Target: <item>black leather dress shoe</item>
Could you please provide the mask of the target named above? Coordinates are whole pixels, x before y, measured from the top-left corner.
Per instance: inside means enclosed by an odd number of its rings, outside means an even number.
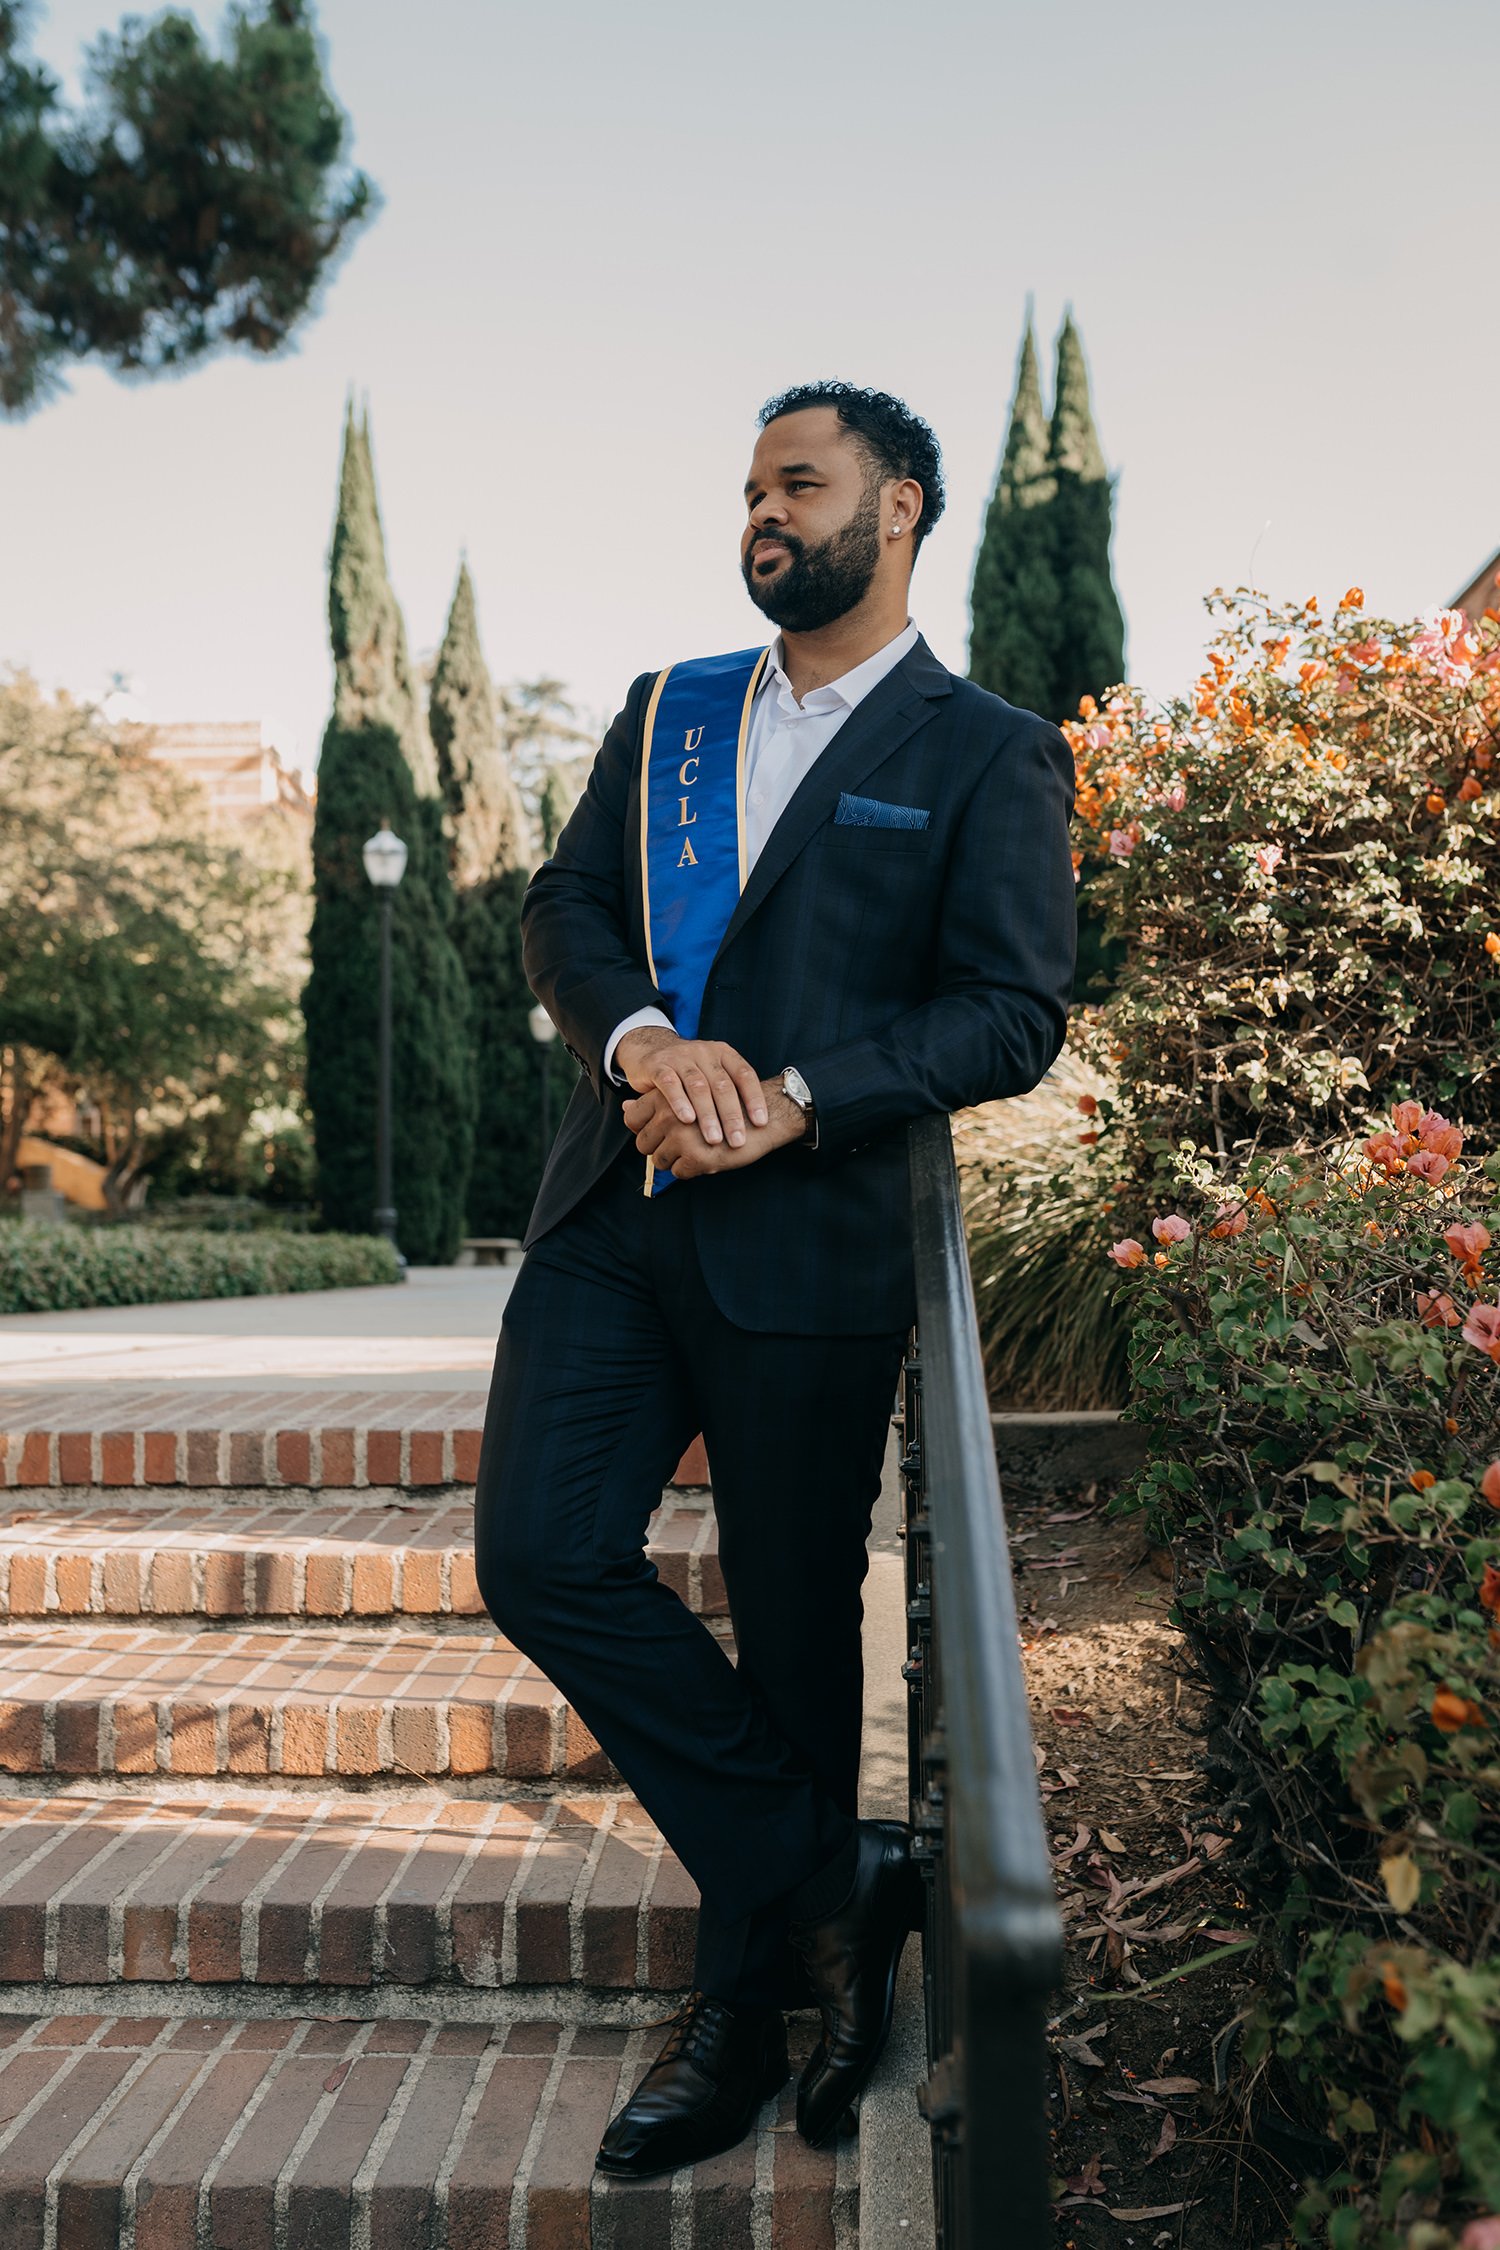
[[[837,1914],[816,1923],[793,1923],[789,1940],[804,1959],[823,2019],[823,2035],[799,2080],[796,2123],[810,2145],[820,2146],[834,2135],[872,2073],[890,2031],[897,1971],[902,1948],[912,1925],[914,1895],[919,1879],[910,1857],[908,1829],[892,1820],[859,1822],[855,1878],[851,1894]]]
[[[733,2147],[752,2130],[761,2105],[780,2090],[790,2076],[783,2016],[775,2009],[735,2009],[695,1992],[672,2022],[665,2045],[628,2102],[607,2128],[595,2162],[607,2174],[643,2178],[671,2171]]]

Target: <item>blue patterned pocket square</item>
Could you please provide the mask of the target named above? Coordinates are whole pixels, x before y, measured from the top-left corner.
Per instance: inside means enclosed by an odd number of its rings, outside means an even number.
[[[840,796],[835,816],[835,825],[872,828],[922,830],[928,827],[931,815],[929,809],[889,803],[872,798],[843,792]]]

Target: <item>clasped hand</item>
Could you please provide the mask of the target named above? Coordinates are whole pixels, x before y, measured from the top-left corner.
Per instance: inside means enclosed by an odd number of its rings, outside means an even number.
[[[627,1034],[616,1050],[616,1062],[634,1091],[623,1107],[623,1116],[640,1152],[678,1180],[742,1167],[802,1136],[806,1126],[800,1108],[786,1096],[777,1080],[762,1081],[735,1049],[718,1040],[684,1040],[664,1027],[650,1026]]]

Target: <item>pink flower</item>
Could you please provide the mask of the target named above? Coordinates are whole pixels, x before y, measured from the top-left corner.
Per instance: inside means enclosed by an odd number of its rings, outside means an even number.
[[[1364,1145],[1365,1153],[1372,1163],[1382,1166],[1387,1172],[1394,1171],[1403,1161],[1403,1152],[1400,1144],[1392,1133],[1385,1132],[1367,1139]]]
[[[1489,2215],[1472,2220],[1465,2228],[1459,2242],[1458,2250],[1500,2250],[1500,2216]]]
[[[1420,1104],[1413,1100],[1405,1100],[1395,1105],[1392,1112],[1392,1125],[1396,1133],[1403,1135],[1415,1134],[1418,1130],[1423,1114]]]
[[[1430,1293],[1417,1291],[1416,1302],[1419,1318],[1424,1326],[1431,1328],[1458,1326],[1461,1316],[1450,1295],[1445,1292]]]
[[[1475,1302],[1470,1309],[1461,1331],[1463,1339],[1500,1363],[1500,1306]]]
[[[1113,1245],[1108,1254],[1122,1269],[1132,1269],[1144,1264],[1147,1254],[1142,1244],[1133,1238],[1124,1238]]]
[[[1422,1116],[1416,1129],[1422,1147],[1455,1160],[1462,1152],[1463,1132],[1435,1111],[1428,1111]]]
[[[1179,1242],[1189,1238],[1192,1231],[1190,1224],[1177,1213],[1152,1220],[1152,1232],[1156,1239],[1163,1244]]]
[[[1450,685],[1468,678],[1478,651],[1468,635],[1468,619],[1461,610],[1438,609],[1425,613],[1422,632],[1411,642],[1411,654]]]
[[[1248,1214],[1243,1204],[1230,1203],[1218,1206],[1209,1230],[1211,1238],[1218,1239],[1233,1238],[1244,1232],[1248,1225]]]
[[[1114,829],[1109,832],[1108,843],[1108,850],[1111,857],[1122,860],[1127,858],[1132,854],[1135,847],[1135,839],[1128,830]]]
[[[1407,1164],[1408,1176],[1424,1180],[1434,1185],[1439,1184],[1450,1167],[1450,1159],[1429,1149],[1423,1149],[1409,1158]]]
[[[1283,850],[1280,845],[1271,844],[1255,848],[1255,857],[1261,872],[1266,875],[1271,875],[1279,864],[1283,856]]]
[[[1097,723],[1087,728],[1084,739],[1087,746],[1096,751],[1108,748],[1113,740],[1112,730],[1107,724]]]

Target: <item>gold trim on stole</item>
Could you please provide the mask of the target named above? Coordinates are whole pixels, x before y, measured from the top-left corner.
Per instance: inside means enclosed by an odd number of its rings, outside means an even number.
[[[649,873],[649,772],[657,709],[671,669],[670,665],[658,675],[648,706],[644,729],[640,789],[640,847],[643,923],[648,970],[655,984],[656,974],[651,937]],[[739,887],[742,895],[748,878],[745,789],[745,766],[749,726],[756,694],[763,680],[771,652],[769,645],[754,667],[744,696],[736,750],[736,799]],[[655,1168],[654,1157],[646,1157],[643,1193],[649,1200],[653,1194]]]

